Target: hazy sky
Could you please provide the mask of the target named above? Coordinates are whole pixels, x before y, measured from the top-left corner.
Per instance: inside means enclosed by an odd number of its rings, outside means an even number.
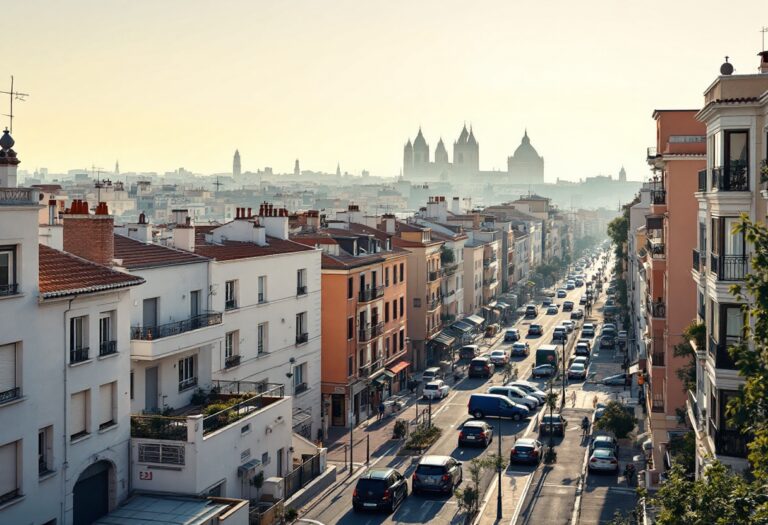
[[[297,156],[303,169],[334,171],[338,160],[343,170],[389,176],[399,173],[404,142],[422,126],[432,151],[441,135],[450,149],[464,122],[472,123],[479,142],[481,169],[506,169],[506,158],[518,146],[525,127],[545,162],[546,180],[614,173],[625,163],[630,179],[646,177],[645,148],[654,142],[653,108],[699,108],[703,90],[713,81],[726,53],[740,73],[756,73],[761,25],[768,25],[766,0],[738,0],[724,13],[722,0],[645,0],[641,2],[606,0],[479,0],[292,0],[20,0],[3,2],[1,87],[15,74],[18,89],[32,96],[16,106],[15,136],[23,170],[42,166],[58,170],[95,165],[111,169],[118,158],[122,171],[168,171],[182,166],[196,172],[229,172],[234,148],[240,148],[244,171],[270,166],[279,171],[290,171]],[[7,113],[7,99],[0,99],[0,112]]]

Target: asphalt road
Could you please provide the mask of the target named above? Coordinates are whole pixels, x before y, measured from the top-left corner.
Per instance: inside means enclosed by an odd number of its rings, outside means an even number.
[[[303,515],[302,519],[314,524],[367,525],[397,523],[462,523],[463,516],[459,515],[455,496],[409,496],[392,515],[355,513],[352,509],[352,487],[337,489]],[[458,428],[471,417],[466,412],[471,393],[485,392],[489,386],[502,384],[501,374],[497,373],[491,379],[465,378],[456,384],[447,398],[433,403],[432,422],[444,430],[440,440],[429,449],[428,455],[449,455],[461,461],[467,462],[473,458],[497,451],[498,423],[495,419],[491,421],[496,431],[493,443],[486,449],[457,447]],[[552,329],[562,321],[570,318],[570,312],[561,312],[556,315],[546,315],[546,308],[540,308],[540,315],[535,319],[522,319],[515,324],[531,347],[530,355],[524,358],[512,358],[518,369],[518,377],[530,379],[530,372],[535,360],[535,351],[542,344],[551,344]],[[531,431],[537,413],[529,419],[518,422],[506,420],[501,421],[502,453],[506,458],[517,437],[522,437]],[[390,455],[372,459],[373,467],[396,467],[408,480],[416,467],[410,456],[398,456]],[[566,300],[574,301],[577,309],[579,299],[586,291],[585,286],[569,291],[566,298],[553,298],[554,302],[561,304]],[[526,338],[527,328],[533,321],[544,326],[544,336]],[[490,345],[482,344],[482,351],[490,351],[499,347],[508,348],[511,344],[503,343],[503,335]],[[488,472],[481,481],[483,492],[490,485],[493,473]],[[520,473],[535,472],[535,467],[514,466],[515,471]],[[569,342],[569,349],[577,338],[572,335]],[[536,380],[542,386],[546,380]],[[465,480],[469,477],[465,468]]]

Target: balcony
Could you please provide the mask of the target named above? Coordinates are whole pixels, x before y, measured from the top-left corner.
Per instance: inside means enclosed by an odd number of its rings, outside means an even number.
[[[697,188],[698,192],[707,192],[707,170],[706,169],[698,171],[698,186]]]
[[[666,205],[666,189],[655,189],[651,191],[651,204],[656,205]]]
[[[428,302],[427,305],[427,311],[433,311],[437,309],[442,303],[441,297],[436,297]]]
[[[87,361],[89,358],[89,347],[79,347],[70,349],[70,364]]]
[[[648,297],[647,304],[647,309],[649,314],[654,318],[664,319],[666,316],[666,309],[665,304],[662,300],[652,301]]]
[[[443,323],[446,324],[452,324],[456,319],[456,315],[452,314],[441,314],[440,318]]]
[[[225,310],[230,310],[237,309],[237,300],[235,299],[227,299],[225,302]]]
[[[303,382],[298,384],[294,385],[294,395],[298,395],[309,390],[309,385],[305,382]]]
[[[665,244],[661,238],[649,238],[646,243],[647,251],[653,259],[665,259]]]
[[[442,271],[443,275],[449,276],[455,274],[458,269],[458,264],[456,263],[451,263],[442,266]]]
[[[647,158],[648,160],[652,160],[659,156],[658,152],[657,147],[648,147],[647,150]]]
[[[369,341],[376,337],[380,336],[383,332],[384,327],[384,323],[377,323],[375,324],[369,324],[364,327],[359,329],[358,340],[361,344]]]
[[[35,188],[28,188],[15,187],[11,188],[0,188],[0,205],[32,205],[36,206],[40,204],[39,197],[39,190]]]
[[[237,354],[235,354],[225,357],[225,368],[231,368],[239,365],[241,361],[241,355]]]
[[[370,287],[359,292],[359,302],[363,303],[372,301],[377,299],[383,297],[384,293],[383,287]]]
[[[0,405],[12,401],[21,397],[21,391],[20,387],[15,387],[10,389],[0,392]]]
[[[687,401],[686,406],[689,420],[692,426],[698,434],[704,431],[704,423],[705,419],[703,414],[700,409],[695,392],[688,390],[687,393]]]
[[[493,256],[495,257],[486,258],[483,260],[483,264],[484,268],[489,268],[497,264],[498,260],[497,261],[497,257]]]
[[[661,367],[665,366],[665,353],[662,351],[654,351],[652,354],[652,366],[656,366]]]
[[[736,430],[717,430],[714,436],[715,446],[717,454],[727,456],[741,458],[746,458],[748,454],[747,443],[747,438],[740,432]]]
[[[308,334],[309,333],[306,332],[302,333],[298,333],[296,336],[296,343],[294,344],[298,345],[303,344],[308,342]]]
[[[438,271],[432,271],[428,272],[427,277],[428,282],[432,282],[437,280],[440,276],[440,272]]]
[[[695,249],[693,249],[692,254],[692,267],[696,272],[700,272],[700,254],[699,250]]]
[[[720,255],[711,253],[711,271],[716,275],[718,280],[723,281],[743,281],[747,273],[748,265],[748,255]]]
[[[490,279],[483,280],[483,285],[487,287],[489,287],[493,286],[498,283],[498,281],[496,277],[494,277]]]
[[[721,369],[736,370],[736,365],[728,350],[729,344],[722,344],[717,342],[711,335],[709,341],[709,354],[715,362],[715,367]],[[733,341],[730,345],[738,344],[738,341]]]
[[[117,341],[105,341],[100,343],[99,352],[99,356],[102,357],[110,355],[117,353]]]
[[[5,284],[0,285],[0,297],[16,295],[19,293],[19,287],[18,283],[11,283]]]
[[[664,404],[664,400],[663,395],[654,394],[652,401],[652,405],[651,410],[655,413],[665,413]]]
[[[746,165],[733,165],[728,167],[718,167],[712,169],[712,188],[721,191],[749,191],[749,173]]]
[[[299,296],[303,295],[307,295],[308,291],[308,287],[305,285],[300,285],[302,286],[297,286],[297,290],[296,295]]]
[[[161,358],[211,343],[224,338],[224,328],[222,322],[222,314],[218,312],[207,312],[187,319],[150,327],[131,327],[131,357],[143,360],[152,360]]]

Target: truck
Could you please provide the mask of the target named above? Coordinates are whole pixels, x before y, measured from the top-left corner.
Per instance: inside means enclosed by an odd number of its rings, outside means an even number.
[[[549,345],[541,345],[536,352],[536,366],[547,364],[551,364],[555,367],[556,371],[559,367],[561,357],[560,354],[560,348],[556,345],[547,344]]]

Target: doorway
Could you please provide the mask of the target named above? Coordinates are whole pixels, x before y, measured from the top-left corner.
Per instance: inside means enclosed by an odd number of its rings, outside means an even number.
[[[145,369],[145,412],[150,413],[158,413],[158,399],[159,395],[158,388],[158,366]]]
[[[345,426],[344,395],[340,394],[332,394],[331,399],[331,416],[332,420],[331,424],[334,426]]]
[[[107,461],[98,461],[83,471],[73,489],[73,525],[89,525],[109,512],[109,497],[110,473],[113,466]]]

